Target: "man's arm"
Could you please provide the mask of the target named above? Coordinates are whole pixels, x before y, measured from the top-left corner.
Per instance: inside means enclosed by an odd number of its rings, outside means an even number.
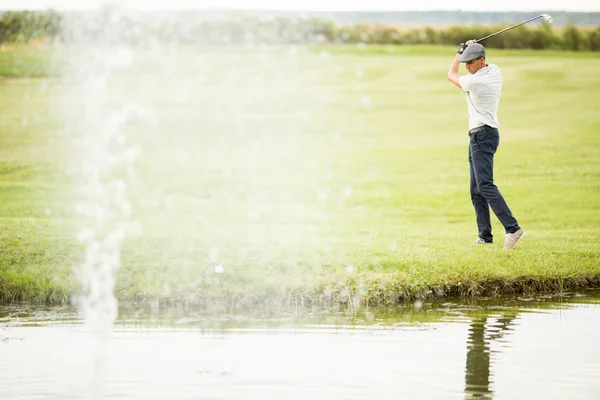
[[[468,46],[477,40],[470,40],[465,43],[461,43],[458,51],[450,67],[448,74],[448,79],[458,87],[462,89],[462,87],[459,81],[460,76],[459,73],[459,63],[458,59],[462,53],[466,48]]]
[[[459,74],[459,63],[458,59],[461,53],[457,53],[454,58],[448,72],[448,80],[449,80],[457,86],[457,87],[462,88],[459,82],[460,75]]]

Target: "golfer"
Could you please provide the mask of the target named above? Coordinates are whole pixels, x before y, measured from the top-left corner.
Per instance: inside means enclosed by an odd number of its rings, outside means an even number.
[[[499,122],[497,116],[497,110],[501,94],[502,82],[502,76],[499,68],[495,65],[486,63],[485,48],[473,39],[465,43],[461,44],[448,72],[448,79],[465,92],[468,107],[469,135],[470,192],[475,211],[476,219],[479,232],[478,239],[473,243],[480,244],[492,243],[493,239],[489,208],[491,208],[504,227],[506,233],[504,245],[504,249],[512,249],[525,234],[512,214],[507,204],[493,180],[493,165],[494,155],[499,144]],[[459,76],[459,63],[464,63],[469,75]]]

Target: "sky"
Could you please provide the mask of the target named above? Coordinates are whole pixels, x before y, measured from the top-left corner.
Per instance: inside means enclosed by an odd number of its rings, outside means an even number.
[[[112,3],[124,4],[135,9],[225,9],[252,9],[291,10],[336,11],[346,11],[359,10],[363,11],[404,10],[450,10],[485,11],[600,11],[600,0],[500,0],[487,2],[471,0],[297,0],[293,1],[275,0],[113,0]],[[71,9],[94,9],[107,1],[101,0],[0,0],[0,9],[42,9],[51,8],[60,10]]]

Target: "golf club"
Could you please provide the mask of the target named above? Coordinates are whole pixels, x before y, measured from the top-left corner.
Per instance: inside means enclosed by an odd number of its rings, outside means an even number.
[[[544,20],[548,23],[552,23],[553,18],[550,15],[546,14],[542,14],[540,15],[535,17],[515,25],[509,27],[492,34],[489,35],[477,40],[478,43],[482,41],[492,37],[509,30],[537,19],[540,18],[544,18]]]

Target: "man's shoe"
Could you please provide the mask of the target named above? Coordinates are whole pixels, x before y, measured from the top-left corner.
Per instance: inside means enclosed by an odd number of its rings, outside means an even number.
[[[493,244],[493,242],[488,242],[481,238],[479,238],[472,243],[474,244]]]
[[[505,235],[504,249],[510,249],[514,248],[518,241],[525,235],[525,231],[523,229],[519,229],[519,230],[513,233],[509,233]]]

